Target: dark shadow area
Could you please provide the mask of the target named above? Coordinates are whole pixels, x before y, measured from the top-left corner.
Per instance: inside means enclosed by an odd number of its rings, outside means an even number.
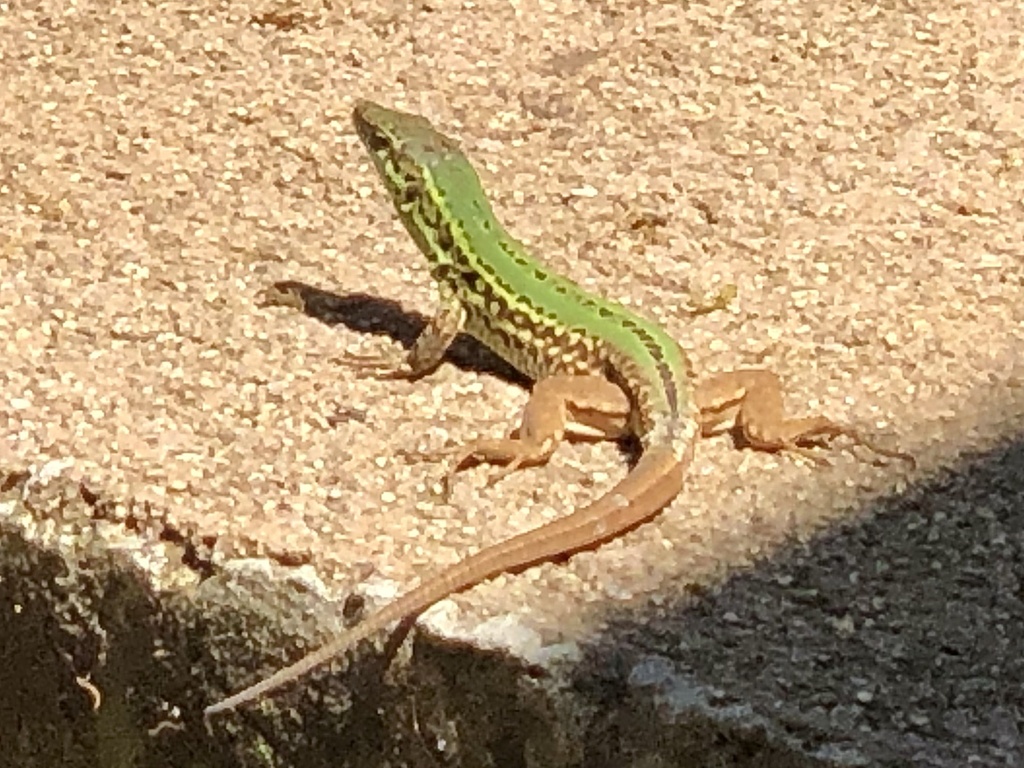
[[[53,551],[42,551],[0,528],[0,610],[3,616],[0,646],[0,766],[23,768],[106,768],[116,766],[227,766],[235,764],[229,743],[204,739],[186,730],[177,707],[184,709],[187,717],[202,704],[203,638],[179,618],[190,613],[186,601],[175,597],[161,604],[122,561],[97,549],[76,551],[73,564]]]
[[[526,691],[521,684],[522,670],[503,654],[483,652],[460,644],[438,643],[418,638],[413,644],[414,662],[403,660],[386,668],[383,657],[366,650],[345,672],[316,672],[277,700],[278,709],[268,716],[249,706],[219,721],[214,728],[215,739],[232,741],[237,755],[246,755],[257,733],[273,746],[274,764],[307,768],[357,768],[376,766],[505,766],[515,768],[538,764],[524,761],[523,744],[548,733],[558,718],[538,715],[549,708],[546,691]]]
[[[856,758],[871,766],[1024,766],[1024,443],[1018,442],[970,460],[899,497],[882,500],[863,518],[836,525],[805,544],[795,542],[758,566],[664,608],[664,620],[625,615],[593,646],[574,672],[574,686],[583,707],[598,712],[582,742],[590,745],[584,766],[631,765],[641,754],[695,756],[672,765],[797,765],[769,752],[784,743],[826,765]],[[715,754],[726,759],[725,764],[696,757]]]

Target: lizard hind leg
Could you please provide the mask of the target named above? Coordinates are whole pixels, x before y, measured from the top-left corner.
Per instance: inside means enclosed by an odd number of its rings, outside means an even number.
[[[789,434],[779,444],[782,450],[800,454],[819,464],[829,464],[827,460],[815,454],[809,446],[814,444],[829,445],[838,437],[847,437],[854,446],[862,446],[876,455],[905,461],[913,468],[916,464],[915,459],[908,453],[879,444],[876,439],[851,426],[837,422],[825,416],[788,419]]]
[[[455,450],[444,478],[445,493],[449,493],[456,474],[472,466],[482,463],[500,465],[500,469],[490,472],[487,485],[491,485],[519,469],[546,463],[563,440],[571,437],[597,439],[616,439],[626,433],[630,407],[629,399],[618,386],[599,376],[555,375],[536,382],[519,425],[508,436],[501,438],[482,438]]]
[[[815,452],[811,446],[830,445],[837,437],[846,437],[855,445],[860,445],[880,456],[901,459],[914,466],[914,459],[910,454],[883,446],[860,430],[822,415],[796,418],[785,415],[781,383],[776,373],[761,369],[741,369],[719,374],[701,383],[695,393],[702,420],[702,429],[705,435],[715,432],[725,423],[733,423],[753,449],[772,451],[784,451],[800,455],[819,465],[828,465],[829,461]]]

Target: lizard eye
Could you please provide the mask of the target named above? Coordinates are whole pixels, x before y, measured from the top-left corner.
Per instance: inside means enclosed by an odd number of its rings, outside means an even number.
[[[390,143],[385,136],[366,123],[360,122],[357,127],[360,138],[371,152],[383,155],[388,154],[390,147]]]

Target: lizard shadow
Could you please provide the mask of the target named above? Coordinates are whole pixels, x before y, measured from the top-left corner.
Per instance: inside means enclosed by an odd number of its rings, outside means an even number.
[[[298,281],[275,281],[266,292],[293,297],[287,301],[261,301],[260,306],[293,305],[309,317],[330,326],[341,325],[355,332],[389,337],[408,351],[428,324],[428,318],[419,313],[404,309],[398,302],[362,293],[338,294]],[[527,388],[532,385],[531,380],[475,339],[464,333],[459,333],[442,359],[463,370],[492,375]]]

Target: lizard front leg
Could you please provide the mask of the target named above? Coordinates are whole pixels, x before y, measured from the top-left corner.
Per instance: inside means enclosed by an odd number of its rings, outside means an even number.
[[[343,358],[345,363],[373,377],[390,380],[399,379],[415,380],[433,372],[441,362],[449,346],[464,326],[466,315],[464,307],[451,292],[441,290],[440,306],[405,355],[404,363],[386,356],[372,355],[347,355]],[[309,308],[303,285],[283,280],[264,288],[257,297],[257,305],[261,307],[280,306],[291,307],[309,314]]]
[[[905,452],[883,447],[857,429],[823,416],[792,418],[785,415],[780,378],[771,371],[760,369],[743,369],[719,374],[699,384],[695,391],[695,398],[700,409],[702,432],[707,435],[733,427],[738,428],[752,447],[763,450],[793,452],[804,456],[819,464],[827,462],[807,447],[816,443],[829,443],[837,437],[844,436],[879,455],[904,460],[914,465],[914,458]]]
[[[372,376],[387,380],[416,380],[434,371],[440,364],[448,348],[463,327],[466,315],[463,305],[452,297],[447,300],[443,300],[438,310],[427,324],[405,356],[405,364],[396,363],[384,356],[346,357],[346,363],[360,369]]]

